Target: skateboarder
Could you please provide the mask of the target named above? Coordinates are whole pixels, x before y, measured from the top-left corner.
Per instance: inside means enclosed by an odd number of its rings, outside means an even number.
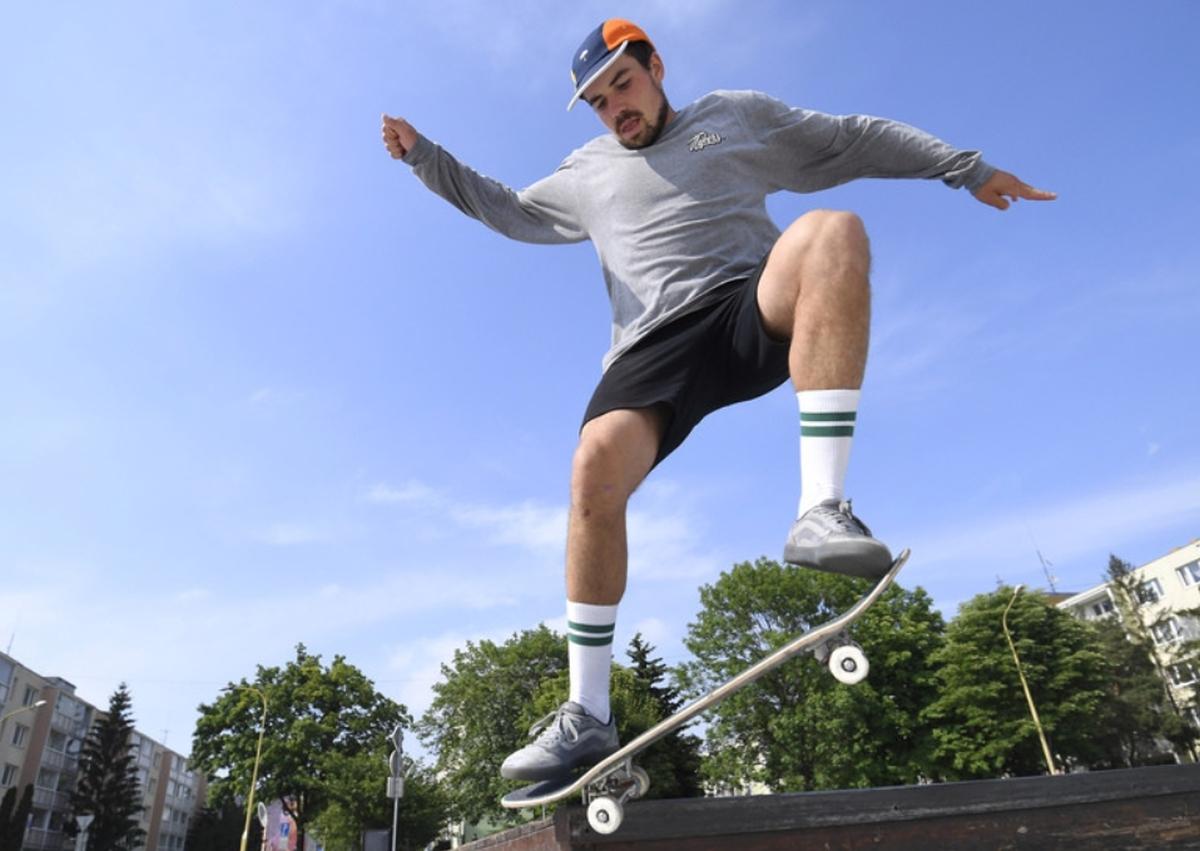
[[[539,243],[593,241],[612,305],[612,345],[604,358],[602,376],[584,415],[571,475],[566,573],[571,697],[534,732],[536,739],[504,760],[503,777],[534,781],[560,778],[613,752],[619,746],[609,704],[609,674],[617,606],[625,591],[627,560],[625,513],[628,499],[651,470],[677,447],[704,416],[721,407],[760,396],[791,378],[800,411],[800,504],[783,550],[786,562],[876,579],[889,568],[891,553],[852,512],[843,490],[868,348],[870,246],[861,220],[850,212],[813,210],[780,231],[767,215],[764,198],[774,191],[813,192],[862,177],[937,178],[1002,211],[1015,199],[1050,200],[1056,197],[912,127],[866,115],[832,116],[788,106],[759,92],[718,90],[676,111],[662,88],[666,67],[646,33],[630,21],[609,18],[587,36],[572,57],[570,108],[582,99],[608,131],[568,155],[553,173],[519,192],[468,169],[402,118],[383,116],[383,140],[392,157],[405,161],[426,185],[468,215],[513,239]]]

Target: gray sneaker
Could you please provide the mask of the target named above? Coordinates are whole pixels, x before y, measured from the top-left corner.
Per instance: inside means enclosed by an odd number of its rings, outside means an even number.
[[[533,742],[508,756],[501,766],[500,773],[505,779],[524,780],[533,782],[566,778],[577,768],[592,765],[617,750],[619,745],[615,721],[612,717],[606,725],[591,715],[579,704],[569,701],[530,727],[530,737],[537,736]]]
[[[852,513],[850,502],[833,499],[822,502],[811,508],[795,521],[790,531],[784,552],[784,560],[791,564],[862,578],[877,579],[885,574],[891,565],[892,557],[886,545],[872,537],[869,529]]]

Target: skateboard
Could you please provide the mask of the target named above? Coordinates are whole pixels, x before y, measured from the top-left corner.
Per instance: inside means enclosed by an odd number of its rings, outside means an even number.
[[[589,825],[596,833],[609,834],[617,830],[623,820],[625,802],[644,796],[649,788],[649,775],[633,762],[634,757],[655,742],[683,726],[695,717],[804,651],[812,652],[819,662],[827,664],[836,680],[853,685],[867,676],[869,664],[861,648],[849,638],[847,631],[890,586],[910,555],[906,548],[897,557],[886,574],[851,608],[839,616],[804,633],[745,670],[735,677],[666,718],[578,776],[538,782],[509,793],[500,800],[504,808],[515,809],[543,806],[582,792]]]

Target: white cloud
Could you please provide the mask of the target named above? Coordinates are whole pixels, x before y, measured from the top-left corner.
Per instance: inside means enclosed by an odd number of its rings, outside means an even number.
[[[441,498],[435,490],[424,484],[413,479],[399,486],[392,486],[381,483],[375,485],[370,489],[365,498],[369,502],[381,504],[416,504],[437,505],[441,503]]]
[[[277,523],[253,536],[260,542],[279,547],[290,547],[318,543],[324,543],[331,540],[331,535],[327,531],[306,525],[294,523]]]
[[[567,508],[563,506],[549,506],[527,501],[517,505],[496,507],[480,506],[463,506],[453,509],[452,515],[461,526],[483,530],[493,543],[514,546],[543,555],[564,552],[567,527]]]
[[[968,564],[982,571],[997,570],[1030,563],[1032,552],[1029,534],[1033,534],[1042,552],[1052,555],[1060,567],[1072,559],[1090,556],[1099,551],[1108,551],[1140,536],[1189,525],[1200,529],[1200,473],[1185,473],[1173,479],[1145,485],[1120,487],[1052,504],[1028,506],[1002,515],[955,523],[950,531],[930,529],[915,538],[912,548],[923,570],[959,571]]]

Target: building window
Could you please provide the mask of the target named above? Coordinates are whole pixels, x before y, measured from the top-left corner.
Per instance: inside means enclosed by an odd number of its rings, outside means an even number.
[[[22,705],[27,707],[32,705],[38,699],[38,689],[32,686],[26,686],[22,702]]]
[[[0,775],[0,786],[10,786],[15,783],[19,769],[19,766],[11,764],[6,764],[3,769],[2,775]]]
[[[1200,583],[1200,561],[1196,561],[1177,568],[1176,572],[1185,588]]]
[[[1172,617],[1166,620],[1152,626],[1151,631],[1154,642],[1156,646],[1160,646],[1176,642],[1182,637],[1182,631],[1179,622],[1176,618]]]
[[[1109,597],[1097,603],[1092,606],[1092,612],[1095,618],[1101,618],[1114,612],[1114,606],[1113,602]]]
[[[20,724],[16,724],[12,735],[11,744],[16,747],[23,747],[27,739],[29,731],[28,727]]]
[[[1190,662],[1180,663],[1169,667],[1169,673],[1172,683],[1177,686],[1184,686],[1196,682],[1200,677],[1194,665]]]
[[[1140,584],[1137,588],[1137,595],[1138,599],[1141,604],[1152,604],[1157,602],[1162,598],[1163,594],[1162,588],[1160,582],[1156,579],[1152,579]]]

